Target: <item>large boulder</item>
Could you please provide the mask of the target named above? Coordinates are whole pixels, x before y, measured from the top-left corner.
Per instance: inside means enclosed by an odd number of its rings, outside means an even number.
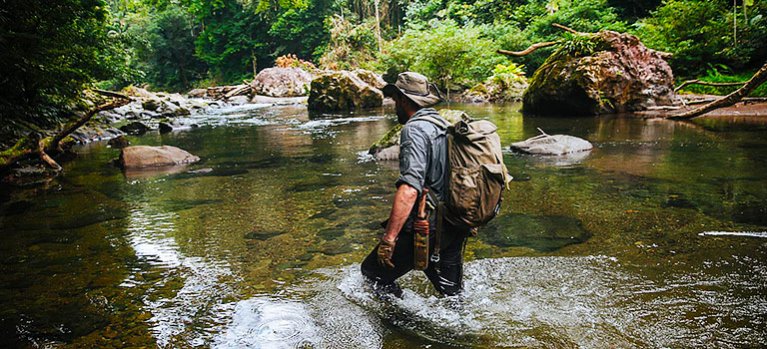
[[[383,89],[387,84],[380,75],[374,72],[368,70],[360,69],[356,69],[351,72],[361,80],[373,87],[377,89]]]
[[[316,111],[331,111],[348,110],[381,106],[383,103],[383,93],[377,88],[367,83],[361,79],[354,73],[347,71],[335,71],[323,74],[312,80],[308,103],[308,109]]]
[[[140,169],[166,167],[190,164],[199,161],[199,157],[193,155],[179,148],[171,146],[129,146],[122,149],[119,160],[118,160],[121,167],[127,170],[134,169]]]
[[[273,97],[291,97],[304,96],[308,93],[309,86],[312,80],[312,74],[300,68],[286,68],[274,67],[265,69],[258,73],[251,86],[255,94]]]
[[[546,114],[589,115],[644,110],[651,106],[670,104],[673,97],[673,72],[664,58],[665,54],[645,47],[636,36],[612,31],[602,31],[585,37],[577,35],[573,41],[581,41],[572,45],[562,44],[533,75],[523,98],[523,110],[527,112]]]

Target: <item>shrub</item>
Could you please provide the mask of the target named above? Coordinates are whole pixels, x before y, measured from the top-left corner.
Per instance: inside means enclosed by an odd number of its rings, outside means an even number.
[[[344,69],[367,68],[374,62],[378,49],[377,40],[375,34],[375,23],[371,19],[355,25],[352,21],[337,15],[328,18],[327,22],[330,29],[330,40],[324,53],[319,60],[320,66],[325,69]]]
[[[498,47],[494,40],[483,35],[482,28],[469,24],[463,27],[450,20],[435,20],[421,28],[412,28],[405,31],[402,36],[397,39],[387,43],[381,65],[382,70],[400,72],[409,70],[418,72],[423,74],[436,83],[441,89],[462,89],[474,85],[488,77],[496,65],[508,62],[507,58],[494,53]]]
[[[735,44],[733,36],[733,17],[731,3],[723,1],[676,0],[668,0],[653,12],[652,16],[639,22],[635,26],[634,33],[641,38],[646,45],[652,48],[673,53],[670,63],[675,71],[686,77],[704,73],[707,68],[707,63],[724,64],[739,70],[749,66],[762,65],[767,55],[767,24],[762,15],[767,9],[767,4],[759,2],[748,11],[748,17],[739,11],[738,15],[738,43]]]

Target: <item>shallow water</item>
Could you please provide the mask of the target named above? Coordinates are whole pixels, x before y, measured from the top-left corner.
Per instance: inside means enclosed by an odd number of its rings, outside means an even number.
[[[396,163],[374,163],[364,154],[368,146],[396,123],[391,109],[379,109],[353,114],[310,115],[301,107],[227,109],[193,119],[200,127],[172,134],[131,137],[132,144],[176,145],[201,157],[202,161],[179,173],[123,173],[109,164],[119,153],[99,143],[79,148],[80,158],[65,164],[65,174],[47,187],[23,190],[3,188],[0,204],[0,347],[129,347],[133,346],[241,348],[560,347],[564,348],[755,347],[767,342],[767,239],[767,133],[759,128],[739,128],[617,117],[567,119],[523,117],[516,106],[452,106],[497,123],[504,145],[536,135],[539,127],[551,134],[568,134],[589,139],[596,149],[566,157],[538,157],[507,153],[504,159],[515,180],[506,194],[502,214],[467,244],[466,291],[462,299],[438,299],[423,276],[413,272],[403,281],[405,300],[376,300],[364,286],[357,265],[375,244],[379,222],[387,216],[397,172]]]

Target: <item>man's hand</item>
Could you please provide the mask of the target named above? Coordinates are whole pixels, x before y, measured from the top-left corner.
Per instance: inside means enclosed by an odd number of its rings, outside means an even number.
[[[377,251],[378,259],[379,264],[387,268],[392,269],[395,267],[391,260],[395,246],[395,241],[390,241],[385,239],[381,239],[379,243]]]

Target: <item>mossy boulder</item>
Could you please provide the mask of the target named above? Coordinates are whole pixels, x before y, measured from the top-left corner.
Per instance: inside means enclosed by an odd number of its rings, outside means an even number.
[[[369,154],[373,156],[376,161],[387,161],[398,160],[399,156],[399,148],[402,125],[398,124],[391,129],[370,147]],[[459,121],[464,113],[463,111],[457,110],[444,109],[439,111],[440,115],[450,123],[453,124]]]
[[[636,36],[612,31],[603,31],[593,34],[583,34],[575,35],[559,44],[559,47],[534,74],[530,80],[530,85],[523,97],[523,111],[540,114],[577,115],[591,115],[644,110],[651,106],[670,104],[674,95],[672,70],[664,58],[666,54],[645,47]]]
[[[381,106],[383,102],[383,93],[377,88],[367,83],[361,79],[354,73],[347,71],[336,71],[326,73],[318,76],[312,80],[308,103],[309,110],[324,112],[325,111],[334,111],[360,109]]]

